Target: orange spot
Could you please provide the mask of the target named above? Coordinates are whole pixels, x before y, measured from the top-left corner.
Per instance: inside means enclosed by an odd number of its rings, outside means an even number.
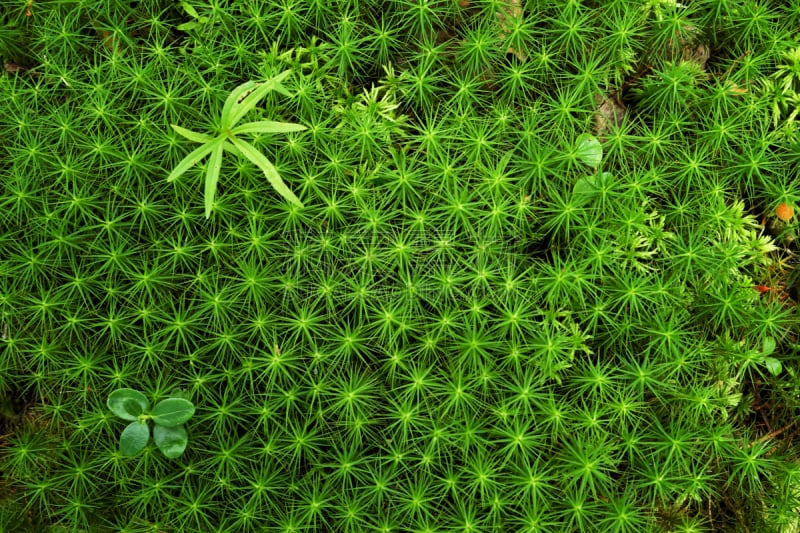
[[[779,219],[785,222],[789,221],[794,215],[793,208],[785,202],[779,205],[776,209],[776,214]]]

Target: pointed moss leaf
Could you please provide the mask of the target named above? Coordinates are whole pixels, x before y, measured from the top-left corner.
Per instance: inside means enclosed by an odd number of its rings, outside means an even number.
[[[190,168],[200,161],[224,141],[224,137],[220,137],[196,149],[186,156],[175,168],[167,178],[168,183],[173,181],[182,175]]]
[[[205,183],[205,214],[206,218],[210,218],[211,213],[213,206],[214,197],[221,169],[222,162],[223,142],[220,142],[214,146],[208,165]]]
[[[182,425],[173,427],[168,427],[156,425],[153,430],[154,441],[158,447],[166,457],[172,459],[176,458],[182,454],[187,446],[188,440],[187,434],[185,429]]]
[[[259,167],[264,173],[268,180],[275,190],[285,198],[299,207],[304,207],[301,201],[297,198],[283,181],[275,168],[264,155],[260,153],[257,149],[248,143],[234,137],[230,139],[234,144],[236,148],[240,150],[242,154]]]
[[[171,398],[160,401],[154,408],[152,412],[153,420],[156,424],[167,427],[174,427],[182,424],[188,420],[194,413],[195,409],[193,405],[190,401],[180,398]]]
[[[598,168],[602,159],[602,147],[599,141],[594,136],[587,134],[583,134],[578,137],[578,142],[577,157],[584,163],[593,168]]]
[[[773,376],[777,376],[781,373],[782,367],[781,363],[778,359],[770,357],[765,358],[765,362],[767,369]]]
[[[776,340],[772,337],[766,337],[763,341],[763,346],[762,351],[763,355],[768,355],[774,352],[776,345]]]
[[[244,124],[235,128],[231,132],[232,134],[237,135],[245,133],[284,133],[302,131],[307,129],[306,126],[298,124],[269,121],[258,121]]]
[[[134,456],[143,450],[147,444],[150,435],[148,425],[144,422],[135,421],[128,425],[122,433],[120,439],[120,453],[124,456],[130,457]]]
[[[198,133],[176,125],[170,124],[174,131],[183,137],[191,141],[201,143],[206,143],[215,139],[211,136],[210,135]]]
[[[125,420],[134,421],[141,414],[149,408],[149,402],[144,394],[133,389],[123,388],[112,392],[109,396],[107,403],[110,410],[117,416]]]

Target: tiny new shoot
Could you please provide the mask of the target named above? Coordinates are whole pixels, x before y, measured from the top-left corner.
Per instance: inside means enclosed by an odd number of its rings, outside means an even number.
[[[146,446],[150,437],[149,420],[154,421],[153,438],[157,446],[167,458],[174,459],[183,454],[188,442],[188,436],[183,424],[191,418],[195,410],[191,402],[182,398],[168,398],[161,401],[150,411],[148,400],[144,394],[133,389],[123,388],[110,393],[107,403],[109,409],[120,418],[131,422],[123,431],[120,438],[120,452],[123,456],[132,457],[141,452]]]
[[[598,139],[589,134],[581,134],[577,140],[577,158],[582,162],[593,169],[596,173],[578,179],[574,186],[573,195],[580,205],[590,202],[598,193],[603,186],[610,180],[611,176],[610,172],[597,172],[602,161],[603,151],[602,146]]]
[[[204,158],[210,156],[206,171],[205,184],[205,217],[210,218],[214,202],[214,197],[221,169],[223,151],[242,155],[261,169],[274,189],[286,199],[299,207],[304,206],[282,180],[273,164],[251,144],[240,138],[241,134],[260,133],[284,133],[302,131],[307,128],[303,125],[270,121],[258,121],[237,125],[246,114],[251,111],[266,94],[273,90],[290,97],[290,93],[280,83],[292,72],[288,70],[264,82],[260,83],[249,81],[239,86],[231,92],[224,105],[221,118],[221,133],[216,136],[195,132],[173,124],[172,127],[177,133],[191,141],[203,144],[187,155],[175,168],[167,178],[167,182],[172,182]]]

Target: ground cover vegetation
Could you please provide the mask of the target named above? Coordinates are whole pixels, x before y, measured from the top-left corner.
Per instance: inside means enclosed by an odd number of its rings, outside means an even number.
[[[800,145],[794,129],[800,103],[800,2],[740,0],[386,0],[200,0],[172,1],[0,0],[0,399],[0,531],[234,532],[261,531],[794,532],[800,500],[797,421],[800,398],[796,256]],[[214,149],[210,158],[183,162],[202,143],[228,138],[238,122],[295,124],[277,134],[246,127],[247,150]],[[225,104],[236,90],[270,85],[257,103],[238,93],[244,117]],[[182,425],[167,416],[165,404],[179,412]]]

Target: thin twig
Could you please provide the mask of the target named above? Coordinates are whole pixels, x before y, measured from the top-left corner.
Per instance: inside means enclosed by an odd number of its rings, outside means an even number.
[[[757,444],[759,444],[771,439],[779,435],[787,430],[796,424],[796,421],[793,421],[785,426],[769,433],[754,441],[747,445],[748,449]]]

